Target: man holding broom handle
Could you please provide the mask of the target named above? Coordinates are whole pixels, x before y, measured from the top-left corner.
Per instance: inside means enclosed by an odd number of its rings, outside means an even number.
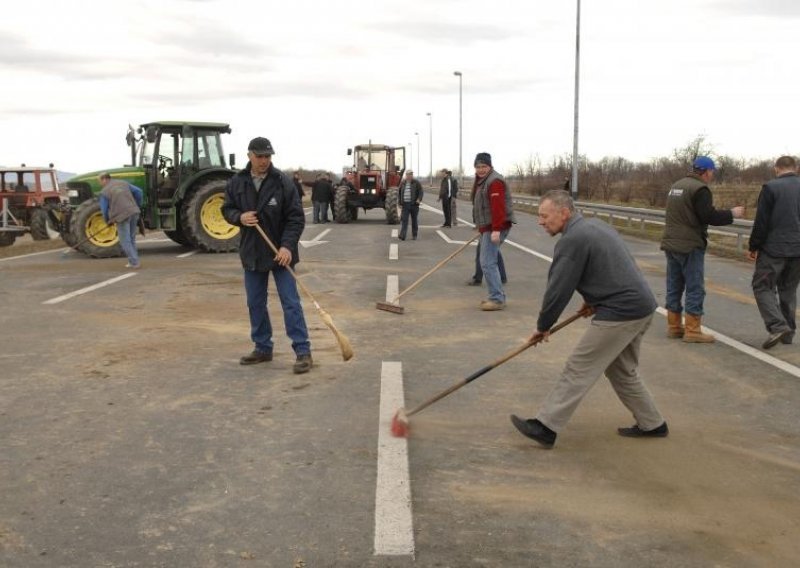
[[[305,225],[305,215],[295,185],[287,175],[273,166],[271,160],[274,150],[268,138],[256,137],[248,145],[248,165],[228,182],[222,213],[228,222],[241,228],[239,251],[244,271],[244,279],[254,350],[240,359],[242,366],[273,360],[272,329],[267,308],[268,276],[273,275],[283,310],[285,328],[297,358],[292,371],[298,375],[310,371],[313,364],[307,327],[295,280],[289,269],[299,261],[298,243]],[[275,254],[265,243],[255,226],[259,226],[279,248]]]
[[[568,192],[554,189],[543,196],[539,206],[539,223],[551,236],[562,235],[555,247],[553,259],[535,333],[531,336],[530,341],[548,340],[550,330],[577,290],[595,317],[570,356],[558,380],[548,395],[535,418],[525,420],[511,414],[511,421],[520,432],[546,448],[553,448],[558,433],[564,428],[579,404],[601,375],[605,374],[622,403],[631,411],[637,422],[630,428],[618,428],[619,435],[640,438],[668,436],[668,427],[637,371],[641,340],[651,322],[657,303],[641,272],[615,229],[596,219],[584,219],[574,208],[573,201]]]

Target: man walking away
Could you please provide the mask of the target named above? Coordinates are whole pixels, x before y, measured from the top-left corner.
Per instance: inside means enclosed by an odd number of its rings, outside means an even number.
[[[797,160],[790,156],[782,156],[775,162],[775,177],[763,186],[758,198],[756,214],[750,238],[748,257],[756,263],[752,283],[755,299],[769,335],[761,347],[769,349],[780,343],[791,344],[796,328],[795,317],[797,288],[800,281],[800,178],[797,174]]]
[[[664,230],[660,247],[665,253],[667,263],[666,286],[666,308],[668,312],[668,338],[679,338],[688,343],[710,343],[715,341],[712,335],[702,333],[701,326],[705,293],[704,282],[704,259],[708,237],[708,225],[720,226],[732,224],[734,218],[742,218],[745,207],[738,206],[728,210],[718,210],[714,208],[712,195],[709,185],[714,177],[715,165],[711,157],[701,156],[694,160],[692,172],[673,184],[668,194]],[[682,300],[685,290],[685,329],[681,319],[683,309]]]
[[[620,400],[632,413],[636,421],[632,427],[618,428],[618,435],[639,438],[668,436],[668,427],[638,373],[639,352],[643,336],[651,323],[657,303],[645,279],[618,233],[606,223],[595,219],[585,219],[575,210],[572,198],[564,190],[552,190],[544,195],[539,206],[539,223],[551,236],[562,235],[556,244],[535,333],[531,336],[530,341],[547,340],[550,331],[576,291],[584,298],[584,309],[595,314],[592,322],[569,357],[559,378],[534,418],[525,420],[512,414],[511,421],[520,432],[546,448],[552,448],[559,432],[563,429],[583,398],[602,375],[606,376]]]

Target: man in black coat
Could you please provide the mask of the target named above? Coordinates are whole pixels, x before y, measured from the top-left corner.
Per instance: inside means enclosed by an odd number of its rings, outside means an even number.
[[[243,366],[272,360],[273,352],[272,329],[267,308],[268,274],[273,274],[283,310],[285,327],[296,356],[293,372],[298,374],[308,372],[313,364],[308,332],[295,280],[287,267],[294,267],[299,260],[298,244],[305,225],[305,215],[294,183],[288,176],[272,165],[273,148],[268,138],[253,138],[248,147],[249,164],[228,182],[222,212],[228,222],[241,228],[239,252],[244,271],[244,278],[254,351],[239,360]],[[278,250],[276,255],[256,229],[257,225],[261,227]]]
[[[398,236],[399,240],[405,240],[410,216],[412,223],[412,237],[415,241],[418,236],[418,220],[419,206],[423,198],[424,193],[421,183],[415,178],[412,170],[405,171],[405,180],[400,184],[399,191],[399,200],[402,208],[401,217],[401,227]]]
[[[440,187],[439,200],[442,204],[442,208],[444,216],[444,222],[441,227],[452,227],[452,205],[456,198],[458,193],[458,185],[457,180],[452,177],[452,171],[448,170],[441,171],[444,175]]]
[[[782,156],[775,162],[775,177],[763,186],[757,202],[757,210],[750,238],[748,257],[756,262],[752,283],[753,292],[761,315],[769,334],[762,347],[768,350],[779,343],[790,344],[795,333],[796,292],[800,278],[800,200],[800,178],[797,174],[797,160],[790,156]]]

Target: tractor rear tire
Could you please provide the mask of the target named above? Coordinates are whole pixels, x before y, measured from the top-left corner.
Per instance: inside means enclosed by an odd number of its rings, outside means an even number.
[[[98,199],[94,198],[85,201],[78,206],[72,217],[71,227],[72,237],[78,250],[94,258],[107,258],[124,256],[119,240],[115,224],[107,225],[103,218]]]
[[[15,241],[16,237],[16,233],[11,231],[0,231],[0,247],[9,246],[13,245]]]
[[[348,186],[344,185],[336,188],[334,195],[334,209],[336,222],[342,224],[348,224],[351,220],[351,208],[348,207],[347,201],[349,190]]]
[[[165,235],[174,242],[182,246],[188,247],[192,246],[183,229],[181,222],[181,215],[176,215],[176,229],[172,230],[164,230]]]
[[[238,250],[240,239],[240,227],[229,224],[222,214],[221,208],[224,201],[227,178],[213,178],[201,182],[191,194],[183,202],[181,209],[181,225],[184,234],[190,245],[207,252],[232,252]]]
[[[46,208],[37,208],[32,213],[30,225],[31,235],[34,240],[46,240],[58,238],[59,234],[58,231],[53,227],[52,222],[49,218],[48,212]]]
[[[385,211],[387,224],[394,225],[398,224],[400,220],[400,216],[398,207],[399,203],[399,189],[396,187],[389,187],[387,191],[385,199]]]

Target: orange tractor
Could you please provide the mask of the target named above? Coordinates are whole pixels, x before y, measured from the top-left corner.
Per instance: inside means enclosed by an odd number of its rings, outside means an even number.
[[[399,224],[398,191],[405,169],[405,147],[394,147],[371,143],[348,149],[348,155],[353,156],[353,168],[346,171],[341,183],[335,188],[334,199],[334,207],[335,221],[339,223],[348,223],[357,219],[359,209],[367,210],[380,207],[385,210],[387,224]]]

